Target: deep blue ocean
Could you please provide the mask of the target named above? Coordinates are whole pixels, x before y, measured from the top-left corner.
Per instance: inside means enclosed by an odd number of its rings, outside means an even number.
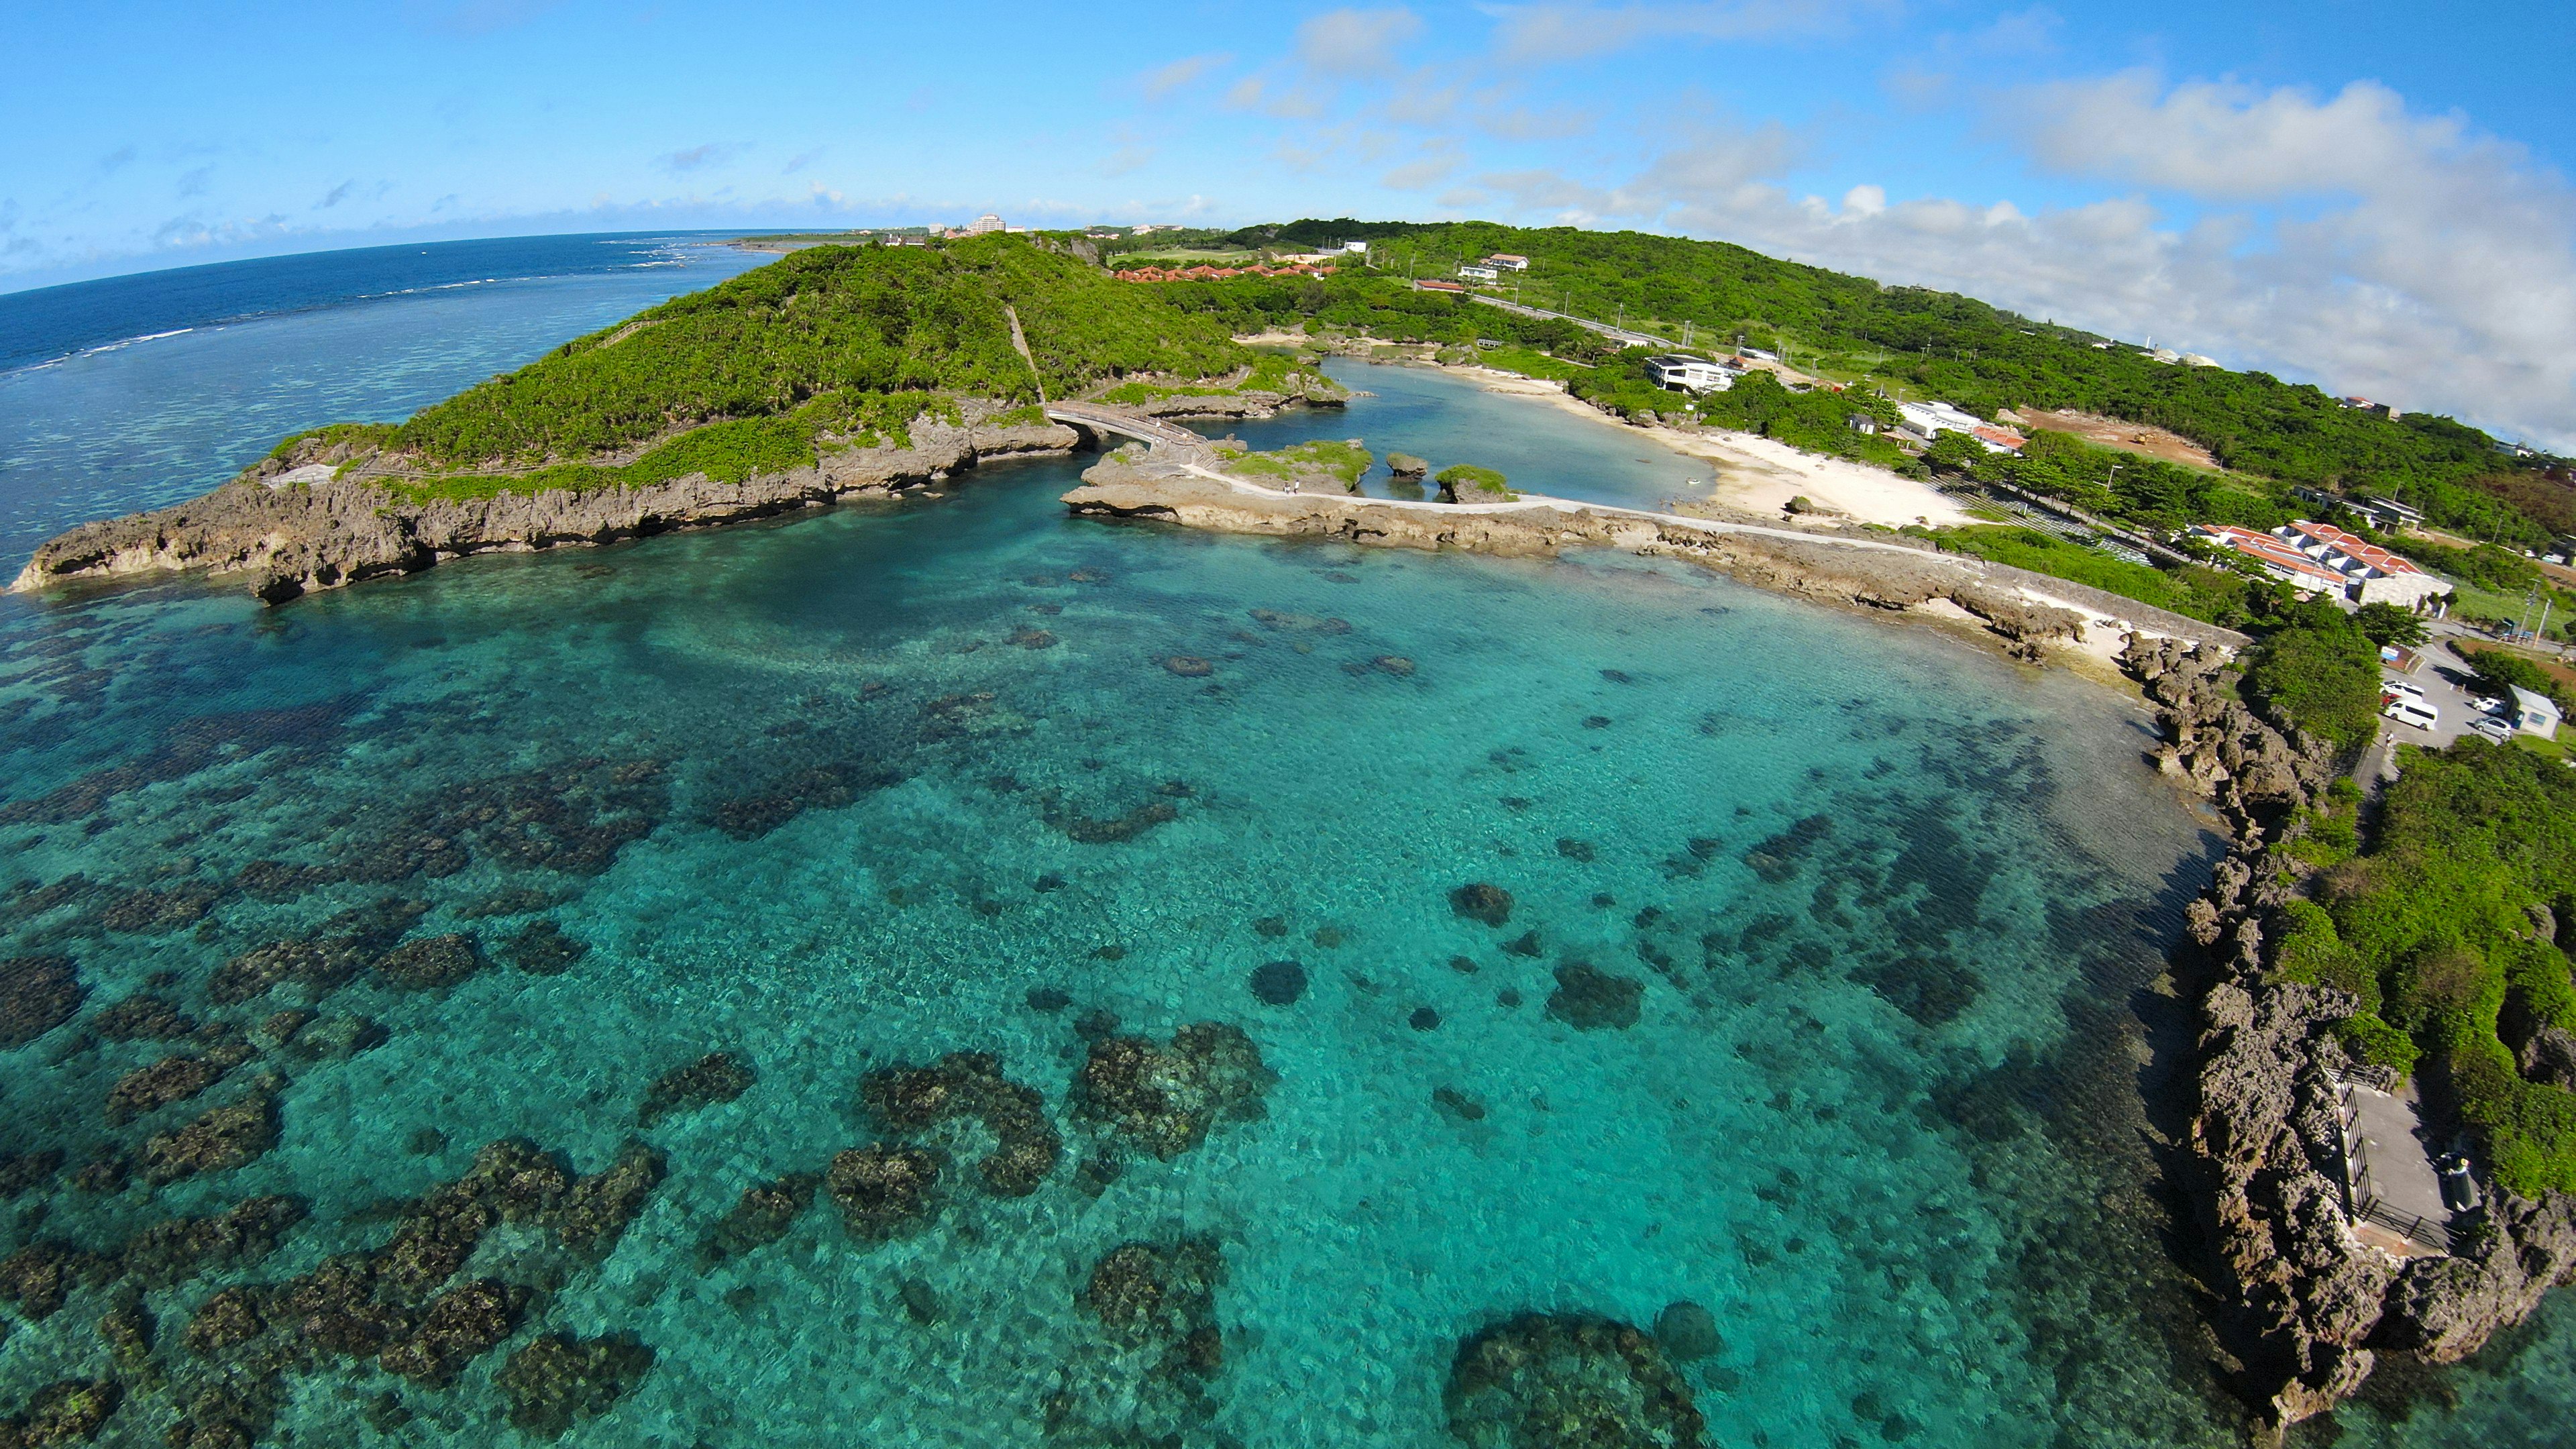
[[[1200,535],[1068,517],[1079,458],[987,467],[924,498],[594,549],[473,559],[272,609],[204,580],[0,601],[0,1304],[0,1418],[114,1403],[102,1444],[1133,1445],[2232,1446],[2244,1428],[2215,1376],[2154,1173],[2176,1017],[2160,965],[2215,843],[2140,758],[2146,720],[2110,689],[2012,665],[1950,636],[1784,600],[1684,566],[1609,554],[1523,562]],[[0,569],[66,523],[201,492],[295,427],[405,413],[571,336],[763,260],[683,238],[573,238],[332,254],[1,300],[0,446]],[[1353,364],[1353,406],[1243,428],[1264,445],[1315,435],[1498,467],[1541,492],[1652,503],[1707,466],[1440,373]],[[2576,1410],[2576,1319],[2561,1302],[2471,1366],[2391,1385],[2299,1443],[2559,1446]]]

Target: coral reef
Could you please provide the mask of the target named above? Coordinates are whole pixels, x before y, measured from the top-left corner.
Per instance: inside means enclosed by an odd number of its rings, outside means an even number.
[[[995,1140],[995,1146],[976,1166],[987,1189],[997,1195],[1013,1197],[1029,1195],[1054,1169],[1061,1157],[1062,1140],[1044,1112],[1043,1099],[1036,1090],[1005,1080],[994,1055],[978,1052],[955,1052],[924,1068],[894,1067],[869,1073],[861,1082],[861,1103],[888,1132],[915,1135],[956,1119],[978,1120]]]
[[[745,1189],[737,1203],[698,1245],[697,1261],[701,1271],[781,1239],[810,1205],[822,1178],[818,1173],[795,1173]]]
[[[149,1137],[141,1153],[146,1180],[157,1186],[200,1173],[234,1169],[262,1156],[275,1145],[280,1126],[277,1095],[284,1082],[272,1076],[263,1076],[242,1100],[210,1110],[185,1126]]]
[[[714,1052],[664,1074],[649,1086],[638,1113],[638,1125],[649,1130],[669,1115],[739,1098],[757,1080],[755,1071],[728,1052]]]
[[[462,933],[437,935],[405,942],[380,956],[372,965],[377,975],[391,985],[408,989],[433,989],[456,985],[483,970],[486,963],[477,938]]]
[[[1276,1077],[1263,1063],[1258,1049],[1240,1029],[1221,1023],[1197,1023],[1180,1028],[1167,1048],[1137,1036],[1107,1035],[1093,1042],[1075,1087],[1079,1110],[1159,1158],[1170,1159],[1202,1142],[1212,1129],[1225,1124],[1259,1119],[1265,1113],[1262,1098]]]
[[[1099,1326],[1099,1340],[1080,1345],[1062,1366],[1044,1404],[1046,1429],[1052,1442],[1102,1446],[1183,1443],[1214,1414],[1215,1404],[1206,1385],[1224,1369],[1223,1335],[1216,1321],[1216,1292],[1226,1277],[1222,1256],[1214,1239],[1194,1235],[1168,1242],[1130,1241],[1102,1256],[1077,1294],[1077,1306]]]
[[[114,1379],[56,1381],[36,1391],[23,1412],[0,1420],[0,1449],[47,1449],[95,1440],[122,1403],[123,1389]]]
[[[0,963],[0,1050],[21,1047],[72,1019],[88,993],[71,959],[65,955],[22,956]]]
[[[833,1158],[824,1177],[824,1189],[841,1212],[849,1233],[865,1242],[881,1242],[904,1236],[925,1226],[936,1209],[936,1197],[942,1160],[939,1155],[921,1148],[880,1145],[842,1151]]]
[[[561,1437],[577,1421],[603,1414],[651,1370],[655,1351],[631,1336],[615,1335],[586,1340],[563,1335],[549,1335],[537,1338],[509,1355],[493,1380],[509,1403],[511,1423],[540,1437]]]
[[[1557,986],[1546,1001],[1546,1014],[1581,1030],[1624,1029],[1638,1024],[1643,987],[1641,980],[1606,972],[1582,962],[1569,962],[1554,969]]]
[[[1687,1386],[1670,1365],[1654,1337],[1630,1325],[1594,1316],[1526,1313],[1486,1328],[1460,1342],[1442,1398],[1452,1434],[1475,1449],[1691,1449],[1702,1444],[1705,1425]]]

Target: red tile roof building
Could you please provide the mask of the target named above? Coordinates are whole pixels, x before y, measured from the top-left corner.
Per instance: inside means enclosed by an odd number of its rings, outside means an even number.
[[[2268,533],[2224,525],[2200,525],[2196,532],[2229,546],[2306,592],[2331,592],[2355,603],[2387,602],[2413,608],[2452,591],[2452,585],[2398,555],[2333,526],[2302,520]]]

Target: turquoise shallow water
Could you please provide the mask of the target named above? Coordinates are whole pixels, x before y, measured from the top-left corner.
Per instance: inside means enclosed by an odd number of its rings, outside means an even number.
[[[986,469],[944,497],[577,553],[479,559],[270,611],[196,584],[7,607],[0,630],[0,959],[68,957],[88,993],[67,1022],[0,1056],[7,1152],[65,1157],[17,1180],[4,1246],[113,1250],[156,1222],[280,1193],[309,1206],[265,1258],[210,1259],[141,1296],[159,1326],[151,1368],[118,1367],[95,1327],[122,1290],[98,1269],[41,1319],[20,1291],[0,1354],[0,1414],[50,1382],[113,1373],[130,1387],[105,1442],[152,1444],[215,1387],[267,1398],[273,1442],[456,1445],[512,1441],[505,1365],[541,1335],[632,1335],[653,1362],[563,1436],[593,1445],[1451,1444],[1443,1395],[1461,1339],[1529,1310],[1649,1323],[1676,1299],[1706,1306],[1717,1340],[1677,1369],[1715,1445],[2217,1445],[2235,1442],[2152,1191],[2141,1010],[2208,841],[2138,760],[2141,720],[2107,690],[2013,667],[1941,635],[1818,610],[1683,568],[1606,555],[1526,563],[1203,536],[1066,518],[1075,459]],[[560,1252],[553,1217],[492,1228],[465,1269],[526,1291],[503,1337],[438,1386],[301,1344],[285,1295],[252,1293],[266,1332],[227,1342],[209,1301],[388,1244],[415,1200],[513,1136],[597,1175],[640,1140],[665,1170],[606,1252]],[[2342,1416],[2346,1443],[2543,1444],[2566,1420],[2571,1330],[2562,1306],[2483,1365]],[[862,1102],[869,1072],[986,1051],[1063,1151],[1030,1192],[1004,1196],[973,1171],[997,1139],[971,1123],[912,1130]],[[877,1242],[816,1199],[772,1241],[709,1259],[742,1192],[875,1142],[951,1152],[927,1211]],[[1263,1068],[1162,1056],[1166,1109],[1219,1099],[1205,1137],[1162,1159],[1081,1088],[1094,1037],[1142,1038],[1161,1054],[1199,1022],[1240,1030]],[[127,1072],[198,1045],[112,1039],[116,1004],[146,994],[245,1031],[258,1055],[194,1098],[118,1120],[105,1106]],[[84,1163],[151,1160],[151,1137],[263,1092],[277,1104],[274,1149],[159,1186],[78,1179]],[[1529,407],[1475,417],[1471,433],[1561,492],[1623,484],[1584,458],[1619,436]],[[341,938],[372,921],[371,968],[327,990],[290,980],[244,1000],[242,960],[279,941]],[[1441,377],[1291,426],[1437,450]],[[736,1097],[638,1118],[656,1077],[719,1050],[755,1074]],[[1096,1286],[1135,1242],[1164,1258],[1162,1308],[1122,1321]],[[462,933],[477,949],[445,984],[404,986],[403,946]],[[1254,973],[1292,960],[1306,983],[1294,1002],[1264,1000]],[[1452,903],[1470,882],[1511,893],[1499,925]],[[513,946],[539,920],[584,952],[532,958]],[[280,1047],[271,1014],[309,1001],[321,1020]],[[364,1017],[383,1039],[349,1053],[346,1020]]]

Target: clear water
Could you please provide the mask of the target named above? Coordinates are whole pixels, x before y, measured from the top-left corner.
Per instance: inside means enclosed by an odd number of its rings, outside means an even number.
[[[172,1383],[202,1380],[180,1328],[219,1285],[280,1280],[393,1231],[380,1205],[458,1176],[483,1141],[523,1135],[595,1172],[638,1134],[667,1154],[668,1174],[607,1260],[550,1282],[510,1341],[437,1390],[337,1361],[291,1375],[279,1442],[472,1445],[508,1436],[493,1371],[534,1334],[631,1332],[658,1355],[636,1388],[564,1441],[594,1445],[1019,1444],[1443,1444],[1442,1388],[1460,1337],[1526,1308],[1649,1321],[1676,1298],[1710,1307],[1724,1346],[1681,1367],[1718,1445],[2229,1445],[2242,1430],[2209,1379],[2150,1179],[2139,1010],[2209,842],[2138,760],[2140,719],[2106,690],[2012,667],[1942,636],[1810,608],[1679,567],[1604,555],[1540,564],[1200,536],[1067,518],[1073,459],[990,468],[938,498],[575,553],[478,559],[273,610],[196,583],[4,607],[0,636],[0,886],[86,875],[102,892],[6,922],[0,957],[69,953],[91,988],[82,1018],[0,1058],[7,1151],[116,1152],[239,1094],[248,1073],[122,1127],[101,1114],[108,1086],[166,1048],[83,1039],[88,1021],[149,982],[195,1014],[255,1024],[280,1001],[225,1008],[205,993],[227,959],[377,900],[421,902],[415,936],[472,931],[493,951],[540,913],[590,951],[560,976],[493,967],[438,991],[356,981],[321,1005],[380,1021],[389,1039],[345,1061],[285,1059],[279,1147],[244,1167],[103,1196],[52,1183],[16,1200],[1,1249],[46,1236],[106,1249],[149,1221],[289,1191],[314,1208],[267,1261],[152,1293]],[[818,1200],[779,1241],[706,1269],[697,1247],[744,1189],[886,1135],[857,1100],[866,1071],[989,1050],[1065,1136],[1066,1157],[1032,1195],[994,1198],[962,1175],[920,1233],[871,1246]],[[1135,1151],[1095,1197],[1076,1167],[1117,1139],[1072,1107],[1086,1012],[1161,1042],[1196,1021],[1240,1026],[1276,1076],[1263,1110],[1165,1162]],[[2562,1306],[2491,1359],[2390,1410],[2344,1414],[2351,1443],[2545,1444],[2566,1419],[2575,1331]],[[1076,1296],[1118,1244],[1212,1239],[1222,1368],[1187,1381],[1112,1343]],[[105,1371],[100,1288],[0,1343],[0,1413],[44,1382]],[[747,1093],[637,1129],[636,1108],[657,1074],[718,1049],[755,1065]],[[1545,1011],[1556,968],[1579,961],[1640,984],[1635,1025],[1581,1030]],[[231,885],[256,860],[379,877],[434,830],[466,867],[259,896]],[[1476,421],[1489,452],[1595,448],[1619,437],[1530,405]],[[1317,428],[1439,457],[1435,405],[1406,420],[1368,398]],[[594,860],[553,870],[458,804],[495,793]],[[116,889],[222,887],[202,921],[111,929]],[[636,763],[632,840],[593,834],[584,790]],[[113,1443],[159,1443],[174,1410],[151,1390],[110,1421]],[[1503,928],[1457,915],[1448,893],[1476,881],[1513,893]],[[1257,1000],[1250,973],[1291,958],[1310,982],[1293,1005]],[[364,1411],[389,1390],[417,1417],[384,1431]]]
[[[490,375],[522,365],[557,344],[680,293],[704,288],[770,258],[690,237],[566,237],[435,244],[230,263],[0,296],[0,446],[0,570],[13,575],[40,542],[74,522],[195,497],[266,453],[285,433],[331,421],[392,421]]]

